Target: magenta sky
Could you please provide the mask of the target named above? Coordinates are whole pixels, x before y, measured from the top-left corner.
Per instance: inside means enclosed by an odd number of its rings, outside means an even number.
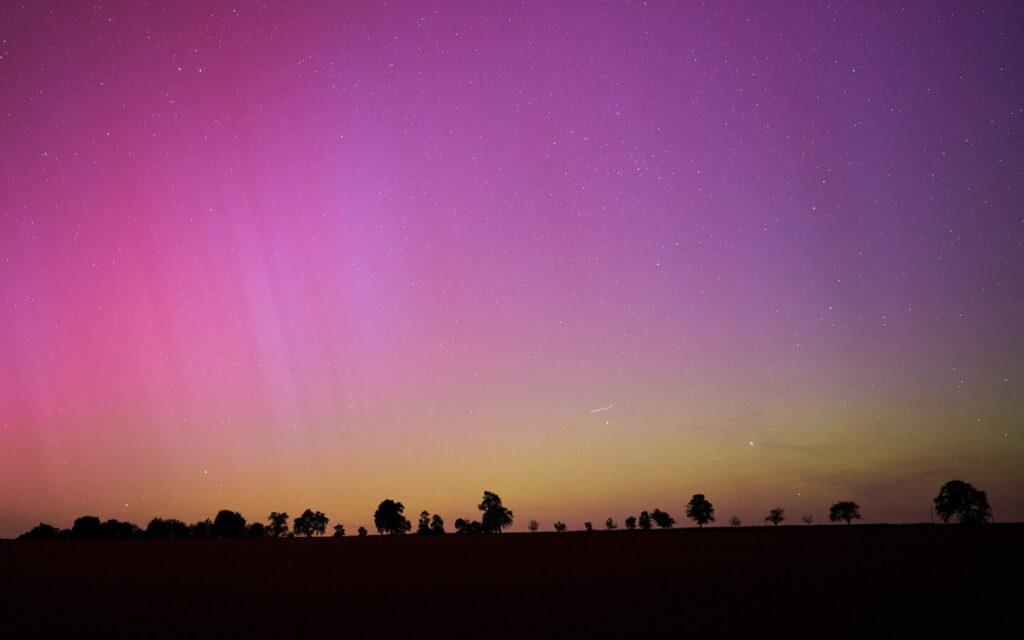
[[[911,8],[875,3],[471,2],[319,2],[3,3],[0,21],[0,536],[14,536],[42,520],[63,527],[83,513],[144,523],[156,515],[194,521],[231,507],[252,520],[313,507],[351,528],[370,524],[374,505],[387,496],[453,519],[473,514],[484,488],[500,493],[523,529],[528,520],[600,523],[659,506],[680,520],[691,493],[707,493],[723,523],[732,513],[755,524],[775,505],[822,522],[832,501],[853,498],[870,522],[928,521],[930,501],[944,481],[960,478],[988,491],[997,520],[1024,520],[1024,72],[1024,10],[1019,3],[938,2]]]

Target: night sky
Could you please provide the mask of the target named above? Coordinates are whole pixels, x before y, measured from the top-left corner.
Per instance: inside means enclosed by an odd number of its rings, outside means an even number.
[[[354,531],[385,497],[446,518],[473,516],[484,489],[497,492],[517,515],[513,530],[563,519],[572,529],[661,507],[681,522],[691,494],[706,493],[723,525],[732,514],[757,525],[773,506],[823,522],[835,500],[856,500],[867,522],[925,522],[941,484],[959,478],[987,491],[997,521],[1024,520],[1024,9],[1020,2],[597,2],[486,2],[422,2],[3,2],[0,18],[0,536],[17,536],[41,521],[65,527],[85,513],[146,524],[154,515],[196,521],[227,507],[253,520],[314,507]]]

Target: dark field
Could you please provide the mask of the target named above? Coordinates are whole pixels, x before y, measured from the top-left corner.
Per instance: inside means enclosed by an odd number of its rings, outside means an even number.
[[[957,630],[995,634],[999,622],[1014,623],[1021,603],[1022,525],[993,525],[970,529],[951,526],[841,526],[627,532],[382,538],[92,541],[0,541],[0,637],[96,634],[139,637],[234,635],[295,636],[303,631],[323,630],[327,637],[361,631],[376,637],[536,637],[563,636],[676,637],[695,634],[820,637],[867,634],[871,636],[952,635]]]

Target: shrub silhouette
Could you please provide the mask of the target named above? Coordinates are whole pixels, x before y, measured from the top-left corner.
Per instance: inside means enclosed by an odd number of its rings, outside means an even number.
[[[960,524],[969,525],[985,524],[992,519],[992,512],[987,500],[987,492],[978,490],[969,483],[959,480],[953,480],[943,485],[938,496],[934,500],[936,512],[945,523],[955,516]]]
[[[631,531],[635,529],[637,525],[637,518],[633,516],[628,516],[625,521],[625,525],[626,529]]]
[[[362,537],[366,536],[368,532],[366,528],[362,526],[358,527],[357,532],[358,536]]]
[[[729,523],[731,527],[737,527],[741,526],[742,522],[741,521],[738,517],[734,515],[730,519]]]
[[[248,528],[246,535],[248,537],[256,538],[267,537],[267,528],[261,523],[257,522],[251,524]]]
[[[404,506],[401,502],[396,502],[390,499],[386,499],[380,503],[374,514],[374,523],[379,533],[391,535],[403,535],[411,530],[411,523],[402,515],[404,511]]]
[[[528,526],[528,530],[532,532],[536,532],[539,528],[539,523],[535,520],[531,519],[529,522]]]
[[[780,508],[775,508],[770,511],[768,516],[763,519],[767,522],[772,522],[775,527],[781,522],[785,520],[784,513],[784,509]]]
[[[613,530],[617,528],[617,524],[616,523],[612,517],[610,517],[605,521],[605,526],[607,530]]]
[[[303,514],[294,520],[293,525],[293,530],[296,535],[303,535],[307,537],[324,534],[329,520],[322,512],[306,509]]]
[[[444,521],[438,514],[434,514],[431,519],[430,526],[430,532],[435,535],[441,535],[445,534],[444,525]]]
[[[652,527],[651,515],[645,510],[640,513],[638,523],[639,527],[643,530],[650,530]]]
[[[563,522],[557,520],[554,524],[554,528],[557,533],[564,533],[567,529],[567,525]]]
[[[218,512],[213,522],[213,534],[217,537],[244,537],[247,531],[245,518],[239,513],[224,509]]]
[[[345,536],[345,530],[343,524],[338,524],[333,527],[334,532],[332,537],[341,537]]]
[[[862,517],[859,512],[859,507],[855,502],[849,501],[838,501],[830,507],[829,518],[830,522],[836,522],[843,520],[848,524],[854,519],[861,519]],[[805,518],[805,523],[810,524],[809,519]]]
[[[456,533],[470,535],[481,534],[485,532],[482,523],[478,521],[472,521],[462,518],[457,518],[454,524],[456,531]]]
[[[807,525],[811,525],[813,522],[813,515],[806,515],[801,517],[801,520]]]
[[[651,515],[651,518],[659,528],[668,529],[672,528],[675,523],[675,521],[668,513],[656,508]]]
[[[29,531],[19,536],[18,539],[31,540],[51,540],[58,539],[61,531],[49,524],[41,523]]]
[[[698,523],[700,529],[704,524],[714,521],[714,509],[711,503],[706,500],[704,494],[694,494],[691,499],[686,508],[686,516]]]
[[[501,498],[495,493],[485,490],[482,501],[477,508],[483,512],[482,519],[483,532],[487,533],[501,533],[501,530],[511,525],[513,521],[513,512],[503,506]]]
[[[287,536],[289,531],[288,520],[289,515],[285,512],[271,512],[267,519],[270,523],[268,527],[268,534],[272,537],[280,537]]]
[[[593,527],[591,522],[585,522],[584,525],[585,529],[588,533],[593,531]]]

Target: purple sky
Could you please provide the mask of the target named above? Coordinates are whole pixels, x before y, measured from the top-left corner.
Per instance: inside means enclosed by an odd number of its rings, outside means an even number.
[[[436,3],[3,3],[0,25],[0,536],[15,536],[41,521],[65,527],[85,513],[145,523],[154,516],[197,520],[231,507],[252,520],[313,506],[354,530],[387,496],[453,519],[474,514],[483,489],[496,491],[517,514],[516,524],[618,520],[658,506],[678,518],[692,493],[705,492],[723,523],[732,514],[757,524],[772,506],[823,521],[832,501],[857,500],[868,522],[925,521],[941,483],[958,477],[988,491],[997,520],[1024,519],[1024,148],[1024,5],[1017,3],[770,2],[466,2]]]

